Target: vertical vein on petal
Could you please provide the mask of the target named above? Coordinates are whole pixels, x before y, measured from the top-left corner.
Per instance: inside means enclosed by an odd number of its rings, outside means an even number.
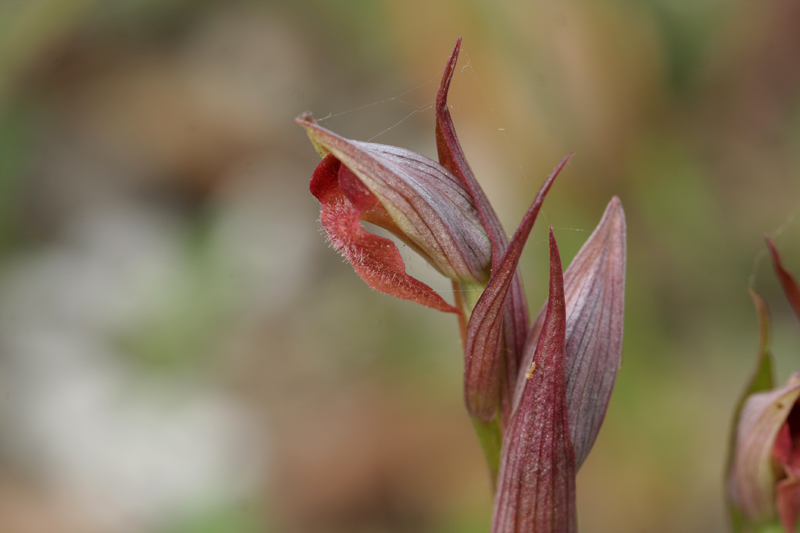
[[[624,310],[625,248],[625,218],[619,198],[614,197],[609,203],[599,224],[574,259],[564,275],[567,322],[566,333],[567,391],[571,435],[575,450],[578,468],[583,463],[597,436],[605,414],[621,359]],[[521,365],[525,368],[533,359],[533,350],[540,335],[547,303],[533,324]],[[520,402],[525,383],[519,376],[514,397],[515,406]]]

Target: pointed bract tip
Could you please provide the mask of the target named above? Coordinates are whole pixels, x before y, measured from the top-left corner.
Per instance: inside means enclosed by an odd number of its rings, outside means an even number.
[[[526,376],[523,396],[509,423],[504,436],[492,527],[492,533],[546,532],[551,533],[574,533],[577,529],[577,518],[575,506],[575,452],[571,442],[566,401],[566,371],[565,350],[566,320],[563,281],[560,259],[552,227],[550,231],[550,288],[545,321],[535,352],[535,360]]]
[[[609,202],[603,215],[595,231],[599,233],[605,233],[607,236],[614,232],[619,232],[621,237],[624,239],[626,231],[625,213],[620,199],[615,195]],[[617,256],[617,259],[624,259]]]
[[[555,306],[559,305],[565,308],[564,297],[564,291],[563,272],[560,254],[552,226],[549,226],[549,233],[550,263],[550,298],[554,297],[558,300],[551,305]]]
[[[330,154],[330,150],[325,146],[324,141],[320,140],[319,136],[316,132],[320,130],[324,131],[317,123],[309,112],[304,112],[293,120],[305,129],[308,136],[319,156],[323,159]]]
[[[437,92],[436,107],[437,114],[441,114],[446,108],[447,96],[452,78],[460,51],[462,40],[460,36],[457,40],[446,65],[440,85],[439,91]],[[437,124],[440,119],[437,117]]]
[[[606,213],[610,213],[614,216],[619,216],[620,214],[624,214],[622,203],[619,197],[615,195],[609,202],[606,209]]]
[[[315,120],[310,112],[304,112],[293,120],[297,123],[301,125],[301,126],[305,126],[307,124],[316,124]]]

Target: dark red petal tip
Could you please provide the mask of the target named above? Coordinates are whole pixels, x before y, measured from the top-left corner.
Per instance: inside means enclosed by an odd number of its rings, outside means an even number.
[[[764,236],[771,256],[774,269],[789,302],[798,318],[800,318],[800,290],[796,281],[789,271],[782,266],[781,258],[779,253],[772,240],[768,236]]]

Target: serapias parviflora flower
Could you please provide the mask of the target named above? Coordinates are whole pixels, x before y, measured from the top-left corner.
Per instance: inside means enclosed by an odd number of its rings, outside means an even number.
[[[489,279],[491,246],[471,197],[456,177],[436,162],[410,151],[394,147],[345,139],[316,124],[309,115],[305,114],[296,120],[307,132],[316,146],[328,152],[312,176],[311,191],[322,204],[321,221],[334,247],[350,261],[364,280],[375,289],[444,311],[458,312],[430,288],[406,274],[402,259],[392,241],[368,233],[361,228],[360,221],[366,221],[387,229],[416,251],[446,277],[463,284],[479,284]]]
[[[572,155],[563,159],[543,184],[510,242],[497,216],[473,174],[456,135],[447,105],[447,95],[461,45],[459,38],[448,61],[436,99],[436,134],[439,163],[404,149],[345,139],[316,124],[307,113],[295,120],[304,127],[323,160],[312,175],[310,190],[321,203],[321,222],[333,245],[373,289],[459,315],[465,352],[465,402],[479,432],[493,478],[499,474],[493,532],[574,531],[574,475],[595,440],[607,406],[621,357],[625,264],[625,218],[619,199],[613,197],[600,224],[562,277],[558,249],[551,229],[551,295],[532,329],[518,268],[520,256],[548,191]],[[451,305],[426,285],[408,275],[399,252],[391,241],[364,231],[359,222],[370,222],[391,231],[454,283],[456,305]],[[461,298],[462,290],[478,291],[480,298]],[[533,459],[544,477],[531,477]],[[545,522],[553,527],[529,529]]]
[[[797,402],[800,397],[800,374],[794,373],[783,387],[750,395],[744,405],[737,424],[736,443],[729,479],[730,497],[740,516],[742,532],[756,532],[773,525],[779,520],[787,533],[794,532],[800,503],[800,407]]]
[[[761,297],[751,289],[759,320],[760,340],[756,370],[736,410],[734,430],[728,468],[728,496],[733,529],[737,532],[756,533],[771,531],[781,528],[787,533],[794,533],[800,513],[800,373],[794,372],[783,386],[775,388],[772,372],[773,364],[769,344],[770,323],[767,305]],[[782,265],[780,256],[773,242],[767,237],[767,242],[776,274],[790,303],[797,313],[800,308],[800,291],[794,278]]]

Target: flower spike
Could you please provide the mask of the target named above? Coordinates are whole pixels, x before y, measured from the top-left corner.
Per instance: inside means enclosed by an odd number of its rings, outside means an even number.
[[[440,310],[458,314],[465,354],[464,396],[488,463],[496,493],[492,532],[497,533],[572,533],[576,531],[575,475],[598,434],[621,357],[625,262],[625,218],[618,198],[612,199],[605,216],[565,274],[557,245],[550,227],[550,294],[545,307],[532,328],[517,263],[548,191],[573,154],[563,159],[545,181],[510,241],[476,178],[458,140],[446,100],[462,43],[459,38],[447,63],[436,99],[436,138],[439,163],[404,149],[346,139],[318,125],[307,113],[296,118],[323,159],[312,176],[310,190],[321,203],[321,222],[332,244],[372,288]],[[394,242],[366,232],[360,222],[368,222],[388,230],[426,259],[438,271],[453,281],[455,306],[448,304],[433,289],[408,275]],[[786,469],[794,468],[793,451],[783,446]]]
[[[531,366],[525,376],[525,385],[520,404],[512,416],[503,445],[499,478],[491,533],[572,533],[577,531],[575,484],[576,465],[574,451],[569,435],[566,395],[566,372],[565,345],[566,323],[564,289],[559,252],[551,227],[550,232],[550,293],[546,315]]]

